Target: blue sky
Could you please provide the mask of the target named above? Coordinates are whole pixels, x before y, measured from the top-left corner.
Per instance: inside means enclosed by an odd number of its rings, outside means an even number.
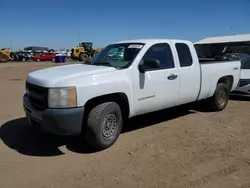
[[[35,1],[27,0],[4,0],[1,2],[0,33],[0,48],[11,46],[16,49],[31,45],[46,46],[52,48],[71,48],[77,45],[78,41],[92,41],[95,47],[101,47],[115,41],[140,38],[170,38],[185,39],[195,41],[211,36],[229,35],[233,33],[240,34],[250,33],[250,0],[152,0],[127,0],[123,1],[107,0],[95,0],[91,1],[75,0],[52,0]]]

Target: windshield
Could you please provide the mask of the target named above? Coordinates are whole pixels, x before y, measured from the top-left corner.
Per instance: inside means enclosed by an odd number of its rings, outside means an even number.
[[[109,45],[103,49],[96,55],[92,58],[83,64],[99,65],[108,66],[119,68],[125,68],[129,67],[137,55],[144,45],[143,43],[120,43],[116,44],[113,44]]]
[[[92,47],[92,44],[90,43],[81,43],[80,42],[79,47],[83,47],[90,48]]]

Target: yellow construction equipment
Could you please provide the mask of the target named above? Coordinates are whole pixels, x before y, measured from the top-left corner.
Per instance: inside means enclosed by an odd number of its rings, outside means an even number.
[[[5,48],[7,49],[2,48],[4,49],[0,49],[0,63],[5,63],[11,60],[13,60],[13,58],[11,56],[11,52],[10,48]]]
[[[79,44],[80,45],[74,48],[72,48],[71,53],[71,57],[72,59],[76,59],[80,61],[85,61],[93,57],[96,53],[100,52],[100,49],[94,49],[93,47],[93,43],[91,42],[83,42]]]

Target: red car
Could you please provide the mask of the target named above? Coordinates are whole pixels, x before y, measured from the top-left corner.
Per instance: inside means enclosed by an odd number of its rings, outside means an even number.
[[[42,53],[44,54],[39,54],[34,56],[34,61],[54,61],[56,56],[56,53]]]

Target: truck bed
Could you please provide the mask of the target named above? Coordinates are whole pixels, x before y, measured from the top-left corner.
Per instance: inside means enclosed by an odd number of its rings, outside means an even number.
[[[199,99],[204,99],[212,96],[215,90],[218,81],[221,77],[226,76],[232,76],[232,86],[229,90],[234,90],[238,84],[237,80],[239,80],[240,70],[241,61],[229,61],[225,60],[227,61],[210,61],[202,62],[200,63],[201,71],[201,88],[200,92]]]

